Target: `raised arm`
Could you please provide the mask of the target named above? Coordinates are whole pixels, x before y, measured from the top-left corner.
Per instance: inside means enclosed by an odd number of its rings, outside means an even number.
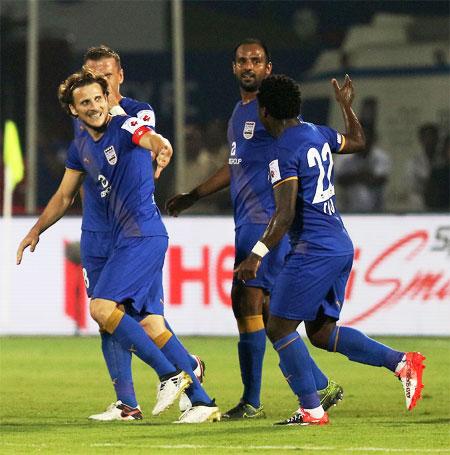
[[[274,187],[274,195],[276,206],[276,210],[269,223],[263,235],[253,248],[249,256],[242,262],[238,266],[234,272],[238,279],[244,280],[250,280],[255,278],[262,259],[269,251],[277,245],[289,229],[293,221],[295,214],[296,201],[298,190],[298,179],[287,179]]]
[[[210,177],[191,191],[187,193],[182,193],[172,197],[166,203],[166,209],[169,214],[176,217],[183,211],[187,209],[200,199],[226,188],[230,185],[230,172],[228,162],[220,168]]]
[[[40,234],[54,224],[65,214],[67,210],[72,204],[76,195],[80,188],[84,178],[84,174],[82,172],[66,168],[63,178],[59,187],[47,205],[35,224],[21,242],[17,250],[16,263],[20,265],[24,250],[30,245],[30,252],[34,252],[39,239]]]
[[[352,108],[352,104],[355,94],[352,82],[348,74],[346,74],[342,88],[336,79],[332,79],[331,82],[334,88],[336,100],[340,105],[344,120],[346,131],[344,135],[345,137],[345,143],[340,153],[345,154],[349,154],[361,152],[365,149],[365,137],[363,129],[357,117]]]

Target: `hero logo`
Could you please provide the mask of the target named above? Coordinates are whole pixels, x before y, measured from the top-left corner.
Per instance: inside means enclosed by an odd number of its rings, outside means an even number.
[[[229,162],[228,160],[229,165],[236,165],[241,163],[242,159],[240,158],[236,158],[235,159],[236,153],[236,142],[233,142],[231,148]],[[233,157],[235,157],[234,158],[230,158]]]
[[[99,181],[101,186],[103,189],[100,194],[101,196],[101,198],[103,198],[107,196],[111,190],[111,185],[110,187],[109,182],[105,176],[99,173],[98,180]]]
[[[117,162],[117,156],[114,146],[108,146],[104,151],[105,156],[107,160],[110,165],[115,165]]]
[[[248,140],[252,138],[253,138],[255,127],[255,122],[250,121],[246,121],[244,127],[243,133],[243,137]]]

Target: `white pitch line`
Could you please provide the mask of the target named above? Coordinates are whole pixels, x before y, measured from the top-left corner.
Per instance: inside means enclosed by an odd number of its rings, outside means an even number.
[[[215,449],[240,451],[245,450],[261,450],[274,451],[287,450],[324,451],[355,452],[370,452],[393,453],[450,453],[450,448],[432,449],[434,448],[418,448],[414,449],[410,448],[406,449],[396,448],[370,447],[349,447],[313,446],[308,445],[302,446],[283,445],[239,446],[233,446],[182,444],[175,445],[163,444],[165,445],[147,444],[138,444],[106,443],[95,443],[88,446],[92,448],[99,448],[103,447],[107,448],[129,448],[134,447],[143,449],[147,448],[158,449],[183,450],[190,449],[198,450],[202,449],[215,450]],[[0,444],[0,446],[19,447],[42,448],[51,449],[51,445],[43,443],[42,444],[12,443],[7,442]]]
[[[184,444],[172,445],[158,445],[154,444],[146,445],[139,444],[134,446],[141,448],[170,449],[178,450],[189,449],[204,449],[239,450],[309,450],[311,451],[338,450],[342,452],[364,452],[371,451],[375,452],[398,453],[450,453],[450,448],[437,449],[423,448],[412,449],[373,447],[350,447],[346,448],[325,446],[303,446],[281,445],[265,445],[257,446],[253,445],[247,446],[237,446],[203,445]],[[130,444],[101,443],[91,444],[90,447],[130,447]]]

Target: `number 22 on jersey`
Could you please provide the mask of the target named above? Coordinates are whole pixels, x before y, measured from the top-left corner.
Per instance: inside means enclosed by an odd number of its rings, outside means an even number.
[[[333,162],[331,150],[329,144],[325,142],[320,153],[316,148],[310,148],[307,153],[307,160],[310,168],[317,166],[319,170],[319,175],[317,180],[315,193],[312,204],[323,203],[323,212],[331,215],[335,212],[335,208],[331,198],[335,195],[335,189],[331,179],[332,178]],[[325,179],[327,182],[327,188],[324,187]]]

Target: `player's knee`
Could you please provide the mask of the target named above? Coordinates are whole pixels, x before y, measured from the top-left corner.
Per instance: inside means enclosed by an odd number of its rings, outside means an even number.
[[[110,305],[109,302],[102,299],[92,299],[90,302],[90,314],[93,319],[98,323],[101,328],[104,328],[108,320],[112,313],[116,308],[116,306],[112,301]]]
[[[328,345],[328,341],[330,336],[330,331],[328,326],[324,326],[319,330],[312,332],[311,332],[307,330],[307,335],[312,345],[318,348],[323,349],[327,349]]]
[[[278,326],[272,322],[269,317],[268,323],[267,321],[266,332],[267,336],[272,343],[276,342],[276,341],[282,337],[282,335]]]
[[[91,299],[89,307],[90,312],[90,316],[102,327],[102,326],[99,320],[100,318],[98,307],[99,307],[98,302],[96,299]]]
[[[240,283],[234,283],[232,288],[231,295],[233,312],[236,319],[247,316],[261,315],[263,311],[263,304],[265,300],[265,295],[263,290],[259,288],[247,287]]]
[[[325,349],[326,347],[326,345],[324,345],[324,340],[320,333],[315,333],[311,335],[308,335],[308,337],[312,345],[318,348]]]
[[[167,332],[167,326],[166,328],[164,317],[159,315],[148,315],[147,317],[140,321],[140,325],[142,326],[144,330],[151,339],[154,340],[158,337],[163,333]]]

